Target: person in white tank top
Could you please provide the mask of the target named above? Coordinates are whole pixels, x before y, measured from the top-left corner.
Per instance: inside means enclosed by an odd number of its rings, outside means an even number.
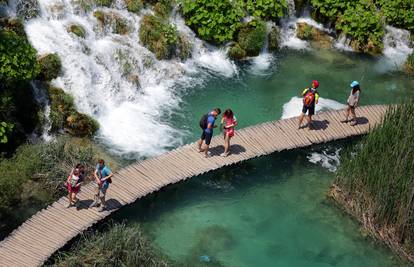
[[[347,102],[347,107],[345,113],[345,119],[340,122],[344,122],[343,123],[351,122],[351,126],[355,126],[357,123],[357,119],[356,115],[355,110],[359,103],[360,95],[361,89],[360,91],[360,86],[359,82],[355,81],[353,81],[350,86],[352,88],[349,96]],[[348,119],[351,112],[351,120],[348,120]]]

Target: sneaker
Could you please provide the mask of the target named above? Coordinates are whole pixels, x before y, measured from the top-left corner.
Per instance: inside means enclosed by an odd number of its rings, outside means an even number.
[[[353,126],[357,125],[357,121],[353,120],[355,121],[352,121],[350,125]]]
[[[98,211],[101,212],[105,211],[106,207],[102,206],[101,206]]]
[[[70,203],[65,207],[69,208],[72,207],[72,203]]]
[[[230,154],[228,153],[229,152],[225,153],[224,152],[219,155],[222,157],[226,157]]]
[[[342,123],[348,123],[350,121],[347,119],[339,121]]]
[[[206,155],[205,153],[205,158],[207,158],[211,157],[211,153],[209,150]]]
[[[97,207],[98,206],[98,202],[96,201],[95,201],[89,206],[90,208]]]

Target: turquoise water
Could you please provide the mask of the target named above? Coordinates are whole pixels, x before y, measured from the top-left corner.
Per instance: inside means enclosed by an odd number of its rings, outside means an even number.
[[[157,247],[178,263],[193,266],[199,264],[201,255],[209,255],[212,266],[347,266],[401,266],[405,264],[394,257],[391,251],[363,235],[358,224],[330,202],[325,195],[334,178],[334,174],[321,166],[324,159],[324,167],[335,167],[338,150],[351,145],[343,142],[277,154],[249,161],[174,185],[140,201],[116,214],[115,219],[141,222]],[[363,91],[361,105],[372,104],[397,103],[414,95],[413,78],[399,72],[383,72],[379,59],[330,51],[302,52],[285,50],[275,55],[269,68],[260,73],[251,70],[256,68],[249,62],[238,64],[238,74],[231,78],[225,78],[212,74],[203,84],[191,88],[176,90],[183,100],[178,110],[165,119],[170,125],[184,133],[183,143],[195,141],[199,135],[198,118],[216,105],[224,109],[230,106],[235,112],[242,127],[278,118],[302,107],[291,99],[296,96],[314,79],[321,81],[320,94],[328,103],[327,108],[337,107],[344,103],[349,93],[349,83],[355,79],[360,80]],[[308,161],[315,156],[317,165]],[[287,103],[291,103],[290,108],[283,105]]]

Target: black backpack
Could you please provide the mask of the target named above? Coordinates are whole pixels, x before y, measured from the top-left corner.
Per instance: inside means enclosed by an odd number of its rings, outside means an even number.
[[[208,116],[209,116],[208,114],[204,114],[201,118],[199,124],[201,128],[202,130],[203,128],[203,130],[207,128],[208,124]]]

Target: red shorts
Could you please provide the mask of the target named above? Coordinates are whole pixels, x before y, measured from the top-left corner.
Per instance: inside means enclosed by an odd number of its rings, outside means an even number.
[[[77,194],[79,192],[80,186],[72,187],[70,183],[67,183],[67,188],[70,193],[75,193]]]
[[[231,137],[233,137],[235,133],[234,128],[230,128],[232,129],[226,129],[225,131],[225,135]]]

